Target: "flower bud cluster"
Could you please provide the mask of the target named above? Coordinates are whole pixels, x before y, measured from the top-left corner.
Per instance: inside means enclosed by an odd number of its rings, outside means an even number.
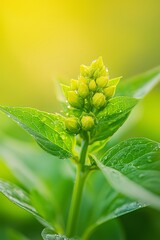
[[[67,100],[70,106],[71,107],[80,111],[81,111],[81,115],[79,118],[73,117],[66,118],[66,128],[71,132],[76,134],[80,132],[81,130],[86,131],[90,131],[96,123],[96,112],[102,110],[106,105],[108,100],[114,96],[116,88],[116,85],[111,85],[109,78],[108,71],[104,65],[101,57],[96,60],[92,62],[90,66],[81,65],[80,70],[80,75],[78,79],[71,79],[70,83],[70,87],[67,96]]]
[[[85,131],[91,131],[93,127],[95,124],[95,120],[93,116],[89,115],[82,115],[80,118],[80,119],[76,117],[72,116],[73,117],[67,117],[65,120],[65,124],[66,128],[70,133],[77,134],[82,130]]]

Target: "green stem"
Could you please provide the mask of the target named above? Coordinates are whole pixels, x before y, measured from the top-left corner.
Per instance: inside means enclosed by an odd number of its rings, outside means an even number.
[[[76,231],[77,223],[79,212],[80,205],[82,196],[83,188],[85,180],[87,175],[85,171],[84,170],[85,161],[87,153],[88,143],[88,135],[87,137],[83,143],[82,150],[80,156],[80,161],[77,167],[76,177],[72,196],[70,209],[68,219],[66,233],[67,236],[70,237],[74,236],[74,235]]]
[[[89,141],[88,135],[86,133],[85,138],[85,140],[83,140],[81,153],[80,156],[80,163],[83,169],[84,167],[86,158],[87,152]]]

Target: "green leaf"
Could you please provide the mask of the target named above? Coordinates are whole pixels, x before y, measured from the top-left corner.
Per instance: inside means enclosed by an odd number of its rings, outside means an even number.
[[[133,199],[139,200],[147,204],[150,204],[154,207],[160,209],[160,148],[160,144],[156,142],[143,138],[133,138],[122,142],[114,147],[107,151],[104,157],[100,161],[96,160],[97,165],[103,173],[106,178],[115,189],[119,192]]]
[[[146,206],[146,205],[134,200],[128,198],[113,189],[111,185],[107,182],[101,171],[94,171],[89,176],[85,185],[80,212],[78,223],[77,235],[84,237],[81,239],[90,239],[90,236],[95,232],[98,227],[107,222],[120,216],[136,210]]]
[[[10,138],[4,138],[2,142],[1,140],[0,147],[0,156],[4,162],[10,169],[16,178],[24,187],[30,191],[34,189],[40,189],[42,194],[46,194],[46,188],[44,183],[42,179],[39,175],[36,168],[40,168],[40,165],[44,164],[43,160],[47,166],[46,161],[50,158],[56,158],[51,155],[43,151],[39,148],[35,148],[33,149],[31,144],[18,141],[14,139],[14,140]],[[47,160],[45,154],[47,154]],[[41,150],[39,154],[39,151],[36,150]]]
[[[116,221],[115,219],[113,220],[105,223],[100,226],[94,230],[92,234],[89,238],[89,240],[98,240],[96,239],[104,240],[108,239],[115,240],[124,240],[126,239],[124,235],[124,229],[122,227],[120,222],[118,222],[118,218]]]
[[[18,232],[14,229],[8,229],[6,234],[7,236],[6,235],[7,239],[11,239],[12,240],[12,239],[17,240],[29,240],[27,237]]]
[[[111,79],[109,80],[108,85],[109,86],[117,86],[119,82],[122,77],[116,77],[118,78]]]
[[[58,234],[55,234],[52,229],[46,228],[42,231],[42,236],[44,240],[77,240],[74,238],[67,238],[66,236]]]
[[[137,104],[138,100],[134,98],[123,96],[125,97],[117,97],[110,99],[106,107],[101,111],[97,114],[97,124],[94,128],[91,133],[91,143],[95,142],[93,141],[103,140],[108,138],[112,136],[121,126],[124,123],[132,109]]]
[[[65,129],[62,116],[57,114],[52,114],[44,112],[34,109],[30,108],[14,107],[5,107],[1,106],[0,109],[4,112],[16,122],[23,128],[31,134],[42,148],[53,155],[57,156],[61,158],[67,158],[72,156],[72,151],[73,137],[66,132]]]
[[[30,240],[29,238],[25,236],[21,233],[16,230],[9,227],[8,229],[7,225],[5,228],[5,226],[1,226],[0,231],[0,236],[2,240]],[[11,224],[7,224],[8,226]],[[35,234],[34,235],[35,237]]]
[[[0,181],[0,192],[5,196],[12,202],[18,206],[22,208],[33,215],[37,220],[45,226],[50,227],[50,224],[45,221],[39,214],[36,210],[31,204],[31,202],[28,194],[23,190],[14,184],[1,180]]]
[[[154,86],[159,82],[160,82],[160,66],[157,67],[141,74],[133,77],[129,79],[122,81],[121,82],[118,86],[116,93],[116,95],[120,95],[131,96],[136,98],[140,98],[144,97],[147,93],[151,91]]]
[[[75,173],[75,170],[70,160],[62,161],[57,161],[57,158],[51,155],[39,148],[35,144],[31,144],[20,142],[14,139],[7,138],[2,141],[0,145],[0,159],[2,156],[2,160],[8,166],[14,175],[18,180],[29,192],[30,197],[32,204],[36,209],[41,216],[54,226],[54,229],[58,232],[62,232],[65,228],[65,223],[68,212],[69,205],[71,198]],[[54,168],[54,174],[52,173]]]

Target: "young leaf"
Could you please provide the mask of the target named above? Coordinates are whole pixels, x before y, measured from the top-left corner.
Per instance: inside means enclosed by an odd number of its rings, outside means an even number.
[[[46,222],[47,221],[43,219],[36,210],[31,204],[29,196],[25,191],[15,185],[2,180],[0,180],[0,192],[5,196],[12,202],[18,206],[22,208],[32,214],[39,222],[45,226],[50,227],[50,224]]]
[[[160,144],[144,138],[133,138],[122,142],[114,147],[107,151],[104,157],[100,161],[96,160],[97,165],[103,173],[106,178],[115,189],[120,192],[129,197],[143,202],[147,204],[150,204],[154,207],[160,209],[160,155]]]
[[[58,234],[55,234],[53,230],[48,228],[45,228],[42,232],[42,236],[44,240],[77,240],[73,238],[67,238],[66,236]]]
[[[151,91],[154,86],[159,82],[160,82],[160,66],[155,68],[141,74],[133,77],[127,80],[121,82],[118,86],[116,93],[116,95],[120,95],[131,96],[136,98],[140,98],[144,97],[147,93]]]
[[[108,85],[109,86],[117,86],[119,82],[122,77],[116,77],[118,78],[111,79],[109,80]]]
[[[53,155],[57,156],[60,158],[67,158],[72,156],[72,151],[73,137],[66,132],[65,129],[62,116],[57,114],[52,114],[44,112],[34,109],[30,108],[14,107],[5,107],[1,106],[0,109],[4,112],[22,127],[32,135],[40,146],[45,150]]]
[[[128,97],[117,97],[110,99],[106,107],[101,111],[97,114],[97,124],[94,128],[91,133],[91,143],[95,142],[93,141],[103,140],[108,138],[112,136],[121,126],[125,121],[127,118],[133,107],[137,104],[138,100],[134,98]]]

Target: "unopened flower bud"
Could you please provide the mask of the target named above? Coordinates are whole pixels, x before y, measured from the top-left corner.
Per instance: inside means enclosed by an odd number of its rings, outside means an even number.
[[[108,76],[108,71],[105,66],[104,66],[102,57],[99,57],[98,59],[92,62],[91,67],[92,72],[93,70],[93,75],[94,79],[96,79],[102,76]]]
[[[79,86],[78,90],[78,94],[83,98],[86,98],[88,96],[89,92],[88,86],[84,83],[80,83]]]
[[[97,85],[102,88],[106,87],[108,82],[108,77],[100,76],[102,77],[97,78],[96,81]]]
[[[96,79],[101,76],[101,69],[96,69],[93,74],[93,78]]]
[[[94,118],[91,116],[83,116],[81,120],[82,128],[83,130],[88,131],[89,131],[93,128],[94,124]]]
[[[95,108],[99,109],[105,106],[106,102],[106,99],[104,94],[102,93],[95,93],[95,94],[92,99],[93,104]]]
[[[80,68],[80,72],[81,76],[86,77],[89,75],[89,67],[84,65],[81,65]]]
[[[74,91],[68,91],[68,101],[71,106],[77,108],[83,108],[84,102],[82,98]]]
[[[77,90],[78,88],[78,80],[72,79],[71,78],[70,83],[71,90]]]
[[[81,76],[79,79],[79,85],[81,83],[88,84],[88,80],[89,81],[86,77]]]
[[[108,99],[113,97],[115,93],[116,87],[117,86],[112,86],[108,87],[104,89],[104,93],[105,95]]]
[[[108,76],[109,75],[108,70],[104,65],[103,68],[101,70],[101,76]]]
[[[96,91],[97,87],[96,82],[93,80],[91,80],[89,84],[89,89],[92,91]]]
[[[78,118],[74,117],[68,117],[70,118],[66,118],[65,121],[65,126],[67,130],[71,133],[77,134],[80,130],[80,126]]]
[[[92,69],[96,69],[94,70],[99,69],[100,69],[104,66],[102,57],[97,58],[99,59],[93,61],[91,65]]]

